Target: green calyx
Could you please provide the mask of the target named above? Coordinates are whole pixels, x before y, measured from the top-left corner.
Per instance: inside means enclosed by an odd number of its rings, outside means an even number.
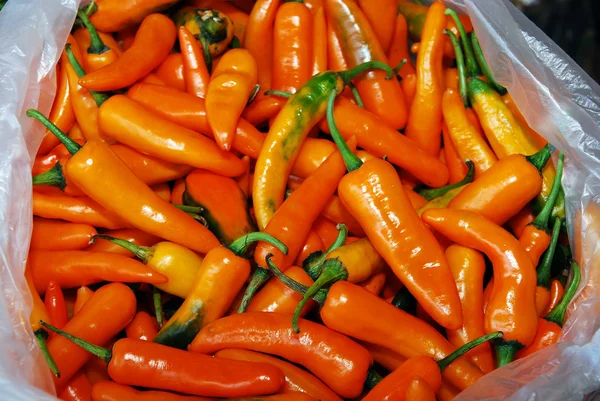
[[[471,42],[469,40],[468,35],[459,17],[455,11],[449,8],[445,10],[445,15],[449,16],[453,19],[458,30],[460,35],[460,40],[464,49],[466,61],[466,72],[470,78],[472,77],[480,75],[479,67],[475,59],[474,52]],[[456,54],[457,58],[458,61],[458,54]],[[456,46],[455,49],[456,52]]]
[[[383,378],[382,376],[373,369],[373,367],[370,367],[367,373],[367,377],[364,383],[364,387],[366,390],[370,390],[378,384]]]
[[[247,106],[251,104],[256,98],[258,95],[260,91],[261,87],[259,84],[256,84],[249,96],[248,100],[246,104]]]
[[[292,95],[290,92],[278,90],[269,90],[264,92],[264,95],[270,95],[282,97],[288,99],[293,96]]]
[[[67,55],[68,60],[75,71],[79,78],[83,77],[86,73],[82,66],[81,66],[71,50],[71,44],[67,43],[65,46],[65,51]],[[103,93],[98,92],[94,91],[90,91],[90,93],[94,99],[98,107],[99,107],[110,97]]]
[[[80,338],[74,336],[66,332],[48,324],[46,322],[40,321],[40,324],[45,328],[64,337],[82,348],[88,352],[102,359],[106,362],[110,362],[112,355],[111,350],[92,344]]]
[[[141,246],[126,240],[106,235],[99,234],[92,237],[89,244],[93,244],[98,239],[104,239],[122,247],[123,248],[131,252],[145,264],[152,258],[154,252],[154,248],[152,247]]]
[[[515,340],[511,340],[507,341],[502,339],[498,339],[494,341],[495,350],[496,348],[497,366],[498,368],[503,366],[513,361],[515,355],[520,349],[524,348],[523,344]]]
[[[437,361],[438,366],[441,372],[449,365],[457,359],[478,346],[487,341],[501,339],[503,334],[502,332],[493,332],[480,337],[469,342],[463,345],[447,356],[443,359]]]
[[[538,229],[541,230],[547,231],[548,227],[548,222],[553,210],[561,190],[561,181],[564,165],[564,154],[560,153],[558,159],[555,179],[554,179],[552,188],[545,205],[531,224]]]
[[[467,88],[464,56],[458,39],[454,33],[450,30],[444,30],[444,34],[448,35],[451,40],[455,53],[458,73],[459,81],[459,90],[460,96],[466,109],[469,107],[469,101],[468,97]]]
[[[218,11],[209,9],[210,10],[197,9],[196,13],[199,20],[199,25],[201,37],[206,40],[209,44],[213,44],[221,42],[226,39],[229,21],[226,18],[222,17]]]
[[[41,123],[47,129],[60,140],[65,147],[72,156],[83,147],[70,138],[48,119],[42,114],[38,111],[34,109],[29,109],[26,113],[27,116],[35,119]]]
[[[571,262],[572,277],[565,291],[561,300],[544,318],[546,320],[554,323],[561,327],[563,326],[567,309],[574,297],[580,284],[581,274],[579,266],[576,261]]]
[[[86,51],[90,54],[101,54],[105,52],[110,50],[110,48],[104,44],[97,31],[93,24],[90,21],[85,11],[80,8],[77,13],[77,16],[81,21],[88,31],[90,36],[90,45]]]
[[[204,208],[200,206],[194,206],[178,204],[172,204],[174,207],[187,213],[192,213],[199,214],[203,212]]]
[[[163,328],[163,310],[162,305],[161,294],[160,290],[156,287],[152,285],[152,290],[153,304],[155,312],[155,315],[159,328]]]
[[[378,61],[372,60],[358,65],[349,70],[337,72],[340,77],[346,86],[351,81],[361,74],[370,70],[377,69],[384,70],[387,74],[385,79],[391,79],[395,76],[395,72],[390,66],[385,63]]]
[[[495,80],[487,62],[484,57],[483,52],[475,32],[474,30],[471,34],[471,43],[478,63],[482,70],[485,77],[500,95],[503,95],[507,93],[507,90]]]
[[[340,223],[336,227],[338,230],[338,235],[336,239],[326,251],[319,254],[315,253],[310,255],[305,262],[303,267],[309,276],[312,280],[316,280],[321,274],[323,269],[323,265],[327,257],[330,253],[344,245],[346,241],[348,232],[346,224]],[[311,259],[310,256],[314,256]]]
[[[253,274],[242,298],[242,300],[238,309],[238,313],[244,313],[247,309],[252,299],[258,290],[270,277],[271,273],[268,269],[261,267],[257,266]],[[268,265],[268,259],[267,262]]]
[[[335,99],[337,95],[335,91],[332,91],[329,96],[327,107],[327,120],[331,135],[342,156],[348,171],[351,172],[361,167],[363,163],[352,151],[346,143],[336,125],[333,112]]]
[[[56,378],[60,378],[60,371],[48,349],[47,346],[48,333],[44,329],[38,328],[34,333],[36,340],[45,359],[48,366],[53,374]]]
[[[525,156],[528,162],[531,163],[541,174],[541,171],[551,157],[555,149],[552,144],[548,143],[546,146],[536,153],[530,156]]]
[[[406,287],[402,287],[395,295],[391,303],[391,304],[400,309],[412,315],[416,315],[416,310],[417,302],[415,298],[409,291]]]
[[[66,186],[66,180],[62,170],[63,170],[62,165],[58,162],[49,170],[45,172],[32,177],[32,186],[53,186],[58,188],[63,191]]]
[[[550,243],[547,249],[543,255],[541,261],[538,266],[536,271],[537,275],[537,286],[542,287],[548,289],[550,285],[551,269],[558,241],[560,234],[562,222],[560,218],[555,218],[552,230]]]
[[[271,235],[264,232],[254,232],[245,235],[233,241],[228,247],[235,255],[239,256],[243,256],[247,253],[249,246],[255,242],[262,241],[266,242],[274,246],[280,250],[284,255],[287,255],[288,249],[286,245],[281,241]]]
[[[455,189],[472,182],[474,178],[475,172],[475,167],[474,163],[470,160],[466,160],[465,163],[468,169],[466,176],[460,181],[443,187],[437,188],[420,189],[416,191],[428,201],[435,199],[444,195],[451,190]]]

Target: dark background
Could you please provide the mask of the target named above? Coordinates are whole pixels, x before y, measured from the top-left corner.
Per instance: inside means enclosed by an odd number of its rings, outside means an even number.
[[[524,13],[587,72],[596,82],[600,82],[600,0],[510,0]]]

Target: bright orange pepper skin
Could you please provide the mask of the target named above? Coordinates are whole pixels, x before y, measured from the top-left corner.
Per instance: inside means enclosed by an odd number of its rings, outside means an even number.
[[[124,52],[118,60],[96,71],[87,74],[79,80],[80,85],[86,89],[98,91],[108,91],[130,86],[160,65],[165,59],[174,45],[177,34],[174,22],[162,14],[151,14],[145,18],[137,32],[134,42],[131,47]]]
[[[311,77],[328,69],[328,41],[323,39],[327,37],[327,22],[324,9],[321,5],[314,13],[313,28],[312,41],[313,39],[312,50],[312,70]]]
[[[406,392],[406,401],[436,401],[436,396],[435,392],[429,384],[422,378],[417,377],[412,380]]]
[[[224,54],[214,71],[206,94],[206,112],[209,124],[215,139],[220,148],[227,151],[231,149],[236,133],[236,128],[239,124],[239,120],[251,94],[257,84],[257,65],[251,53],[244,49],[232,49]]]
[[[83,307],[87,303],[94,293],[95,292],[86,286],[81,286],[77,291],[76,298],[73,310],[73,316],[77,314]]]
[[[443,89],[442,63],[444,39],[443,31],[446,25],[445,5],[440,1],[436,1],[429,8],[425,21],[421,43],[417,57],[417,64],[416,68],[417,78],[416,94],[411,107],[405,132],[406,136],[416,141],[431,155],[437,155],[440,147],[442,115],[442,110],[441,106]]]
[[[242,115],[249,123],[256,126],[257,125],[273,118],[279,113],[285,102],[277,97],[273,96],[263,96],[259,94],[257,98],[247,107],[245,109]]]
[[[437,187],[445,185],[448,181],[448,169],[436,156],[429,155],[415,142],[403,136],[383,122],[374,114],[353,104],[350,100],[340,97],[336,101],[334,109],[334,116],[337,127],[346,141],[355,134],[357,141],[357,145],[377,157],[387,156],[389,161],[409,172],[428,186]],[[327,124],[323,123],[319,127],[326,132],[329,132]]]
[[[407,104],[411,109],[416,93],[417,77],[415,73],[411,73],[403,77],[401,84],[406,98]]]
[[[133,319],[125,329],[126,334],[127,338],[136,339],[146,341],[152,341],[158,332],[159,328],[157,323],[156,318],[143,311],[137,313]]]
[[[379,273],[386,269],[386,265],[383,259],[377,252],[367,238],[362,238],[355,241],[349,242],[331,252],[326,259],[337,259],[343,264],[346,269],[348,274],[347,281],[354,283],[362,282]]]
[[[449,134],[447,124],[443,122],[442,136],[444,141],[443,153],[445,161],[449,171],[449,184],[454,184],[464,179],[467,173],[467,167],[463,161],[454,143]]]
[[[105,380],[95,383],[91,389],[91,393],[94,401],[124,401],[128,400],[145,401],[213,401],[213,398],[184,395],[180,395],[168,392],[150,390],[138,391],[131,387]]]
[[[115,39],[111,35],[101,32],[97,32],[101,40],[109,49],[100,54],[90,53],[87,50],[91,42],[89,32],[86,28],[80,28],[73,33],[73,35],[77,41],[81,50],[83,50],[84,60],[83,66],[86,72],[93,72],[117,60],[122,53],[122,51]]]
[[[298,255],[294,264],[298,266],[302,266],[307,257],[316,252],[325,252],[326,248],[318,234],[313,230],[311,230],[306,238],[305,243],[302,249]]]
[[[171,191],[170,187],[168,183],[160,183],[162,184],[157,184],[150,187],[155,194],[157,195],[163,200],[170,203],[171,195]]]
[[[444,70],[444,86],[446,90],[450,89],[454,91],[458,91],[459,89],[459,82],[458,69],[456,68],[448,68]]]
[[[454,277],[462,305],[464,318],[462,327],[458,330],[447,330],[448,340],[458,348],[468,342],[484,335],[483,288],[483,279],[485,272],[485,262],[483,256],[473,249],[454,244],[446,249],[445,254]],[[484,373],[490,373],[495,367],[489,342],[485,342],[466,354]]]
[[[275,277],[272,277],[252,299],[247,310],[249,312],[269,312],[289,315],[292,316],[297,306],[302,298],[302,295],[292,290]],[[284,274],[296,281],[307,286],[311,286],[314,282],[302,268],[296,266],[292,266],[285,270]],[[306,315],[315,305],[314,301],[309,301],[300,313],[300,317]]]
[[[272,313],[253,312],[228,316],[218,320],[205,327],[196,337],[188,349],[193,352],[212,353],[227,348],[241,348],[280,356],[290,361],[304,366],[339,395],[345,398],[357,397],[361,393],[368,369],[372,363],[372,358],[366,349],[345,336],[319,324],[300,318],[300,334],[295,333],[290,324],[289,316]],[[248,337],[249,332],[253,333],[251,341]],[[317,348],[313,344],[323,344]]]
[[[84,371],[81,371],[72,378],[62,392],[58,396],[60,400],[65,401],[92,401],[92,386]]]
[[[62,159],[70,157],[70,153],[61,142],[57,145],[44,155],[40,155],[36,156],[32,169],[32,176],[34,176],[45,172],[49,170],[55,166],[56,162]],[[85,141],[77,139],[76,141],[79,145],[83,145]]]
[[[171,194],[171,198],[170,203],[179,205],[183,204],[183,195],[185,191],[185,179],[181,178],[174,182],[173,187]]]
[[[551,281],[550,292],[550,300],[546,307],[543,311],[541,315],[543,316],[547,315],[550,311],[556,307],[556,306],[561,300],[564,294],[564,288],[560,281],[555,279]]]
[[[511,155],[500,160],[484,173],[475,181],[464,188],[449,204],[448,208],[465,210],[477,213],[497,224],[503,224],[515,215],[542,191],[542,178],[538,170],[521,155]]]
[[[176,242],[193,250],[204,253],[213,248],[219,246],[217,238],[205,227],[185,213],[161,199],[145,184],[138,179],[109,147],[100,141],[90,141],[70,159],[65,167],[66,172],[80,189],[95,200],[137,228],[170,241]],[[130,198],[129,193],[136,193],[136,197]]]
[[[335,224],[326,218],[324,217],[317,218],[312,227],[312,229],[321,239],[325,247],[328,248],[333,244],[339,232],[338,231]]]
[[[132,228],[124,228],[126,229],[113,230],[104,232],[104,234],[115,238],[124,239],[137,245],[144,246],[151,246],[161,241],[159,237],[147,233],[138,229]],[[130,257],[135,256],[131,252],[116,244],[115,244],[105,239],[100,238],[95,240],[94,244],[89,245],[86,249],[86,251],[115,253]]]
[[[285,2],[278,8],[275,18],[273,32],[273,52],[272,89],[295,93],[313,74],[312,50],[313,38],[313,15],[305,4],[294,2]]]
[[[254,5],[250,14],[243,44],[243,47],[251,53],[256,61],[258,69],[258,83],[264,91],[271,89],[272,80],[273,48],[273,26],[275,18],[280,2],[279,0],[258,0]]]
[[[528,129],[529,133],[538,143],[540,147],[544,146],[549,142],[538,133],[531,128],[518,108],[514,102],[510,93],[508,93],[501,97],[504,103],[510,110],[519,121],[523,127],[525,127]]]
[[[124,284],[112,283],[104,286],[95,292],[79,313],[72,318],[64,327],[64,331],[94,344],[104,344],[126,327],[135,314],[136,300],[134,293]],[[61,376],[54,379],[55,386],[59,392],[66,386],[69,381],[86,362],[91,359],[92,355],[62,336],[56,335],[48,343],[48,348],[60,370]]]
[[[535,296],[536,311],[538,317],[544,317],[543,312],[545,311],[551,300],[551,295],[549,289],[542,286],[537,286]]]
[[[56,93],[52,107],[49,116],[49,120],[63,132],[68,132],[75,122],[75,116],[72,104],[67,72],[63,65],[58,64],[56,68],[56,73],[58,81]],[[60,143],[59,139],[49,131],[46,131],[43,139],[38,150],[38,155],[45,155]]]
[[[183,57],[181,53],[173,53],[168,55],[164,61],[153,71],[155,75],[169,86],[183,92],[186,92],[186,83],[184,75]]]
[[[136,261],[121,255],[106,253],[97,253],[85,251],[52,251],[39,250],[29,252],[29,263],[37,291],[41,294],[45,291],[50,281],[54,281],[62,288],[73,288],[104,281],[127,282],[145,282],[155,284],[167,282],[167,277],[151,269]]]
[[[563,329],[555,323],[542,318],[538,318],[537,323],[537,331],[530,344],[526,347],[517,352],[516,359],[520,359],[530,355],[546,347],[556,343],[558,340]]]
[[[330,199],[320,215],[335,223],[344,223],[348,228],[349,232],[358,237],[364,237],[365,235],[364,231],[358,222],[348,211],[344,206],[338,197],[334,195]]]
[[[90,20],[98,30],[105,32],[113,32],[120,31],[127,27],[140,23],[149,15],[167,8],[177,2],[177,0],[147,0],[141,3],[137,0],[101,0],[97,2],[98,9],[95,13],[91,15]]]
[[[286,376],[286,382],[281,393],[300,392],[305,393],[318,399],[324,401],[341,401],[340,397],[316,377],[286,361],[260,353],[244,349],[223,349],[216,353],[214,357],[268,363],[280,368]]]
[[[327,32],[328,54],[328,68],[335,71],[341,71],[349,69],[348,64],[346,60],[342,51],[340,40],[334,28],[332,21],[327,17]]]
[[[374,274],[369,278],[357,284],[375,295],[379,295],[379,294],[385,285],[386,280],[387,276],[385,272],[380,272]]]
[[[391,372],[398,368],[398,367],[408,359],[399,354],[379,345],[366,342],[360,342],[370,353],[373,357],[376,362],[380,365],[386,369]]]
[[[325,0],[324,5],[326,14],[340,40],[340,44],[344,57],[350,68],[354,67],[365,62],[374,60],[387,63],[387,58],[372,29],[367,18],[354,1],[350,0]],[[386,80],[384,71],[375,70],[366,73],[356,80],[356,85],[366,109],[372,112],[392,128],[400,129],[405,126],[407,118],[407,107],[402,88],[396,79]]]
[[[531,207],[527,205],[507,222],[508,225],[516,238],[520,238],[525,230],[525,227],[534,221],[536,216],[533,213]]]
[[[550,244],[551,238],[549,234],[546,230],[542,230],[536,227],[532,224],[528,224],[524,229],[519,239],[520,244],[530,257],[534,266],[537,266],[540,258],[546,250]]]
[[[408,103],[409,97],[407,94],[403,83],[405,78],[410,74],[414,74],[415,70],[408,49],[408,35],[406,19],[402,14],[397,14],[395,21],[395,25],[393,35],[390,46],[387,52],[387,57],[391,67],[394,68],[404,59],[406,59],[406,63],[404,65],[397,73],[403,78],[402,85],[405,96]]]
[[[245,167],[242,161],[229,152],[222,151],[213,141],[193,131],[175,124],[159,116],[138,103],[123,95],[115,95],[105,102],[99,110],[99,123],[105,133],[122,143],[142,152],[169,162],[188,165],[209,170],[227,176],[237,176],[243,173]]]
[[[434,229],[453,241],[465,246],[473,248],[485,253],[493,263],[495,281],[485,313],[485,332],[503,331],[503,341],[516,341],[523,346],[530,344],[536,334],[537,318],[535,303],[536,273],[530,258],[513,236],[501,227],[481,216],[472,212],[447,209],[430,209],[422,214],[422,219]]]
[[[370,24],[384,52],[387,52],[390,46],[394,32],[394,27],[395,17],[397,13],[397,0],[379,0],[375,1],[369,0],[358,0],[358,4],[364,13]],[[393,69],[395,65],[391,64]]]
[[[57,220],[53,220],[34,218],[33,223],[33,231],[30,245],[30,249],[61,250],[76,250],[86,248],[90,240],[97,232],[93,226],[86,224],[82,224],[63,222]]]
[[[325,325],[332,329],[362,341],[367,341],[386,348],[406,358],[427,357],[439,374],[439,368],[432,358],[438,361],[457,349],[449,342],[434,328],[423,321],[399,309],[360,287],[345,281],[339,281],[332,285],[321,309],[320,315]],[[447,367],[443,372],[443,376],[459,388],[464,389],[484,375],[467,357],[461,357]],[[389,324],[383,322],[395,322],[395,324]],[[373,400],[379,399],[374,396]]]
[[[48,312],[50,319],[49,323],[58,328],[61,329],[65,326],[68,321],[67,311],[64,296],[58,283],[54,281],[49,281],[45,294],[44,303]]]
[[[298,156],[291,170],[291,174],[300,178],[306,178],[312,174],[337,148],[333,142],[325,139],[315,138],[307,138],[306,140],[300,149]]]
[[[444,380],[443,379],[441,387],[436,394],[439,401],[451,401],[453,400],[458,396],[461,391],[457,389],[449,383]]]
[[[210,79],[210,73],[206,65],[203,52],[197,39],[185,26],[180,26],[178,32],[178,37],[182,56],[184,80],[186,85],[186,91],[190,94],[198,97],[205,98]]]
[[[365,230],[374,247],[381,255],[394,272],[434,319],[444,327],[457,330],[462,324],[462,315],[459,297],[451,274],[441,248],[433,235],[421,221],[412,206],[393,167],[388,162],[381,160],[373,160],[365,163],[358,169],[346,175],[341,181],[338,187],[338,194],[343,204],[357,220]]]

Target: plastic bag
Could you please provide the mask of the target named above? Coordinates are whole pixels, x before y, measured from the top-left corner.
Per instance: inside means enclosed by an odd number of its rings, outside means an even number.
[[[584,271],[582,281],[587,283],[570,311],[562,342],[487,375],[460,395],[456,400],[577,400],[600,387],[600,187],[600,88],[561,50],[506,0],[447,0],[448,4],[470,15],[487,58],[498,81],[507,87],[531,126],[559,148],[567,157],[563,184],[566,192],[569,232],[576,257]],[[52,72],[75,16],[77,0],[11,0],[0,14],[0,122],[0,329],[0,398],[15,400],[52,400],[52,381],[34,341],[29,325],[30,299],[23,276],[31,227],[31,196],[30,165],[44,131],[24,115],[27,108],[37,108],[45,114],[49,111],[55,91]]]

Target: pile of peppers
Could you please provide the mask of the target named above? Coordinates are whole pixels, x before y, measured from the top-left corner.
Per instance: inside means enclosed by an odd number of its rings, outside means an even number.
[[[34,302],[30,323],[53,376],[57,394],[61,400],[199,400],[332,401],[451,400],[484,375],[558,341],[569,305],[577,294],[581,273],[569,250],[561,182],[565,157],[528,125],[505,88],[494,80],[468,16],[459,16],[439,0],[428,6],[406,0],[98,0],[80,9],[56,69],[57,93],[48,116],[33,108],[26,113],[46,130],[33,165],[33,231],[25,275]]]

